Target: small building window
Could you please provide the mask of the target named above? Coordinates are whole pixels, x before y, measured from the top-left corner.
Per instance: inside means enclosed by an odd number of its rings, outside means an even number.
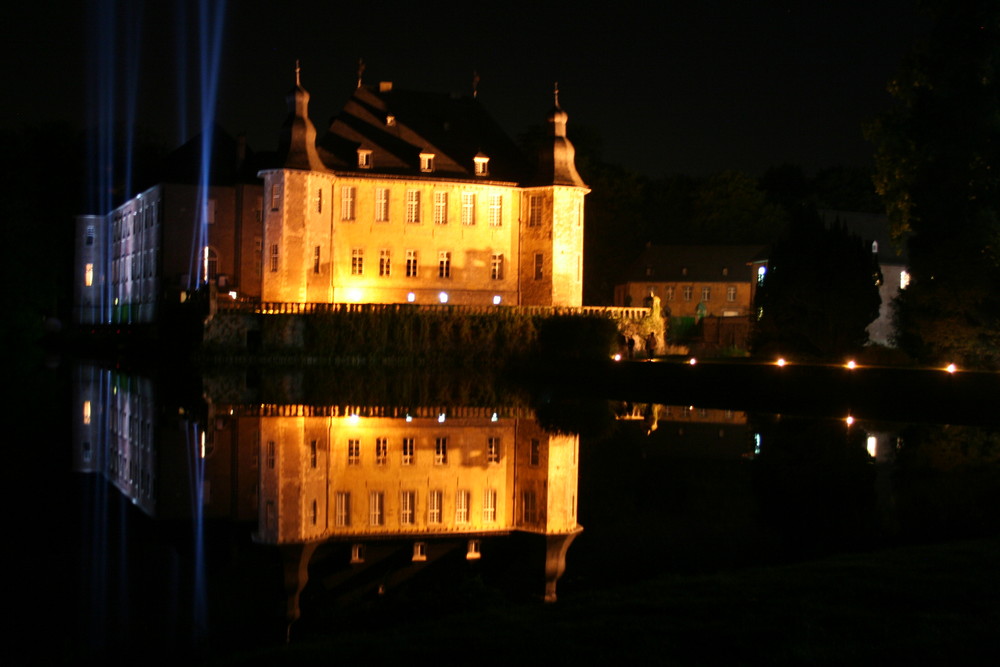
[[[443,492],[439,490],[433,490],[429,492],[428,501],[428,523],[433,524],[441,524],[442,518]]]
[[[451,251],[441,251],[439,254],[439,278],[451,278]]]
[[[385,222],[389,221],[389,188],[376,188],[375,197],[376,197],[375,206],[375,222]]]
[[[371,169],[373,162],[372,151],[365,149],[358,149],[357,153],[358,163],[358,167],[362,169]]]
[[[470,501],[471,493],[466,490],[458,490],[455,496],[455,523],[462,524],[468,523],[470,511]]]
[[[434,197],[434,223],[438,225],[443,225],[447,224],[448,194],[447,192],[435,192]]]
[[[402,465],[412,465],[414,461],[414,438],[410,437],[402,439]]]
[[[727,302],[731,303],[736,301],[737,293],[737,288],[734,286],[727,286],[726,297]]]
[[[420,159],[420,168],[421,172],[432,172],[434,169],[434,162],[435,154],[431,153],[421,153],[419,157]]]
[[[420,213],[420,196],[421,194],[419,190],[408,190],[406,194],[406,223],[419,223],[421,218]]]
[[[278,248],[278,244],[271,244],[270,251],[270,272],[278,272],[278,254],[279,250]]]
[[[489,162],[490,158],[482,154],[479,154],[474,157],[474,172],[476,176],[485,176],[489,174]]]
[[[405,273],[407,278],[415,278],[418,274],[418,256],[416,250],[406,250],[406,262]]]
[[[688,302],[692,300],[693,292],[693,286],[687,285],[683,287],[682,292],[683,300]]]
[[[389,277],[391,274],[391,249],[381,249],[379,259],[379,277]]]
[[[383,437],[381,438],[376,438],[376,446],[375,459],[376,465],[384,465],[387,463],[388,453],[388,439]]]
[[[346,221],[351,221],[355,220],[355,198],[356,190],[354,186],[343,186],[341,189],[342,197],[341,206],[342,204],[341,220]]]
[[[372,526],[384,526],[385,516],[384,492],[371,491],[369,499],[369,524]]]
[[[542,195],[533,194],[529,196],[528,226],[540,226],[542,223],[542,218],[543,206],[542,208],[543,199]]]
[[[544,270],[543,272],[544,262],[544,255],[541,253],[535,253],[534,258],[534,280],[542,280],[544,276]]]
[[[489,199],[489,225],[492,227],[498,227],[502,226],[502,195],[498,194],[492,194]]]
[[[540,439],[532,438],[530,442],[529,459],[529,465],[534,466],[538,466],[540,462]]]
[[[462,193],[462,200],[461,221],[463,225],[471,226],[475,224],[475,213],[476,195],[473,193]]]
[[[504,261],[503,254],[492,254],[491,259],[491,280],[503,280],[504,274]]]
[[[487,463],[495,464],[500,462],[501,437],[488,437],[487,442]]]
[[[350,525],[350,492],[340,491],[335,494],[335,524],[339,527],[345,527]]]
[[[355,466],[360,464],[360,439],[348,439],[348,466]]]
[[[313,269],[313,274],[320,274],[321,250],[321,246],[314,246]]]
[[[482,518],[484,522],[492,522],[496,521],[497,513],[497,490],[489,488],[484,490],[483,499]]]
[[[271,210],[275,211],[279,210],[280,206],[281,198],[281,186],[277,184],[272,184],[271,189]]]
[[[412,525],[415,519],[416,497],[416,492],[411,490],[405,490],[401,492],[400,515],[400,525]]]
[[[706,286],[701,289],[701,297],[702,301],[707,302],[711,300],[711,287]]]
[[[447,450],[448,446],[447,437],[438,437],[435,441],[435,465],[447,465]]]
[[[360,248],[354,248],[352,252],[351,275],[359,276],[363,275],[364,267],[364,250]]]

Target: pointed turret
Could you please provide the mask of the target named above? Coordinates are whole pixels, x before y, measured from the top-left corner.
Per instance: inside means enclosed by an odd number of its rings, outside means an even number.
[[[309,93],[301,86],[299,65],[296,61],[295,84],[286,97],[289,113],[283,125],[279,150],[282,157],[282,166],[288,168],[317,171],[327,171],[316,150],[316,130],[308,116]]]
[[[568,116],[560,106],[558,96],[558,83],[554,91],[554,106],[547,116],[549,141],[543,144],[539,154],[538,171],[534,180],[534,184],[543,185],[565,185],[587,187],[575,168],[575,149],[567,137],[566,128]]]

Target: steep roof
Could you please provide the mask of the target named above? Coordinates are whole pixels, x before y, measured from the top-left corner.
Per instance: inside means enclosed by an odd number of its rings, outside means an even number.
[[[752,279],[750,263],[763,257],[767,246],[757,245],[680,245],[658,246],[648,245],[629,269],[624,277],[625,282],[726,282],[748,281]]]
[[[387,86],[364,86],[357,88],[319,143],[321,157],[330,169],[379,173],[420,174],[420,153],[434,153],[434,176],[475,179],[473,158],[479,154],[489,157],[487,179],[520,182],[526,178],[528,166],[519,148],[487,113],[474,97],[402,90]],[[357,149],[372,150],[372,169],[358,169]]]
[[[207,163],[209,169],[208,182],[212,185],[227,185],[260,182],[256,175],[266,154],[256,154],[247,146],[244,137],[235,138],[218,125],[214,123],[210,129],[209,146],[210,160],[203,161],[205,133],[199,133],[170,153],[164,158],[156,174],[156,182],[184,184],[197,184],[201,181],[203,162]]]

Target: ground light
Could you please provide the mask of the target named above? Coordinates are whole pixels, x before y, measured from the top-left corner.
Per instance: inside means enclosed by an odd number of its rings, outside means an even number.
[[[845,364],[845,368],[852,370],[853,370],[858,367],[854,359],[847,361]]]
[[[952,374],[956,372],[957,370],[957,366],[953,363],[949,363],[945,368],[944,370],[949,373]]]
[[[697,364],[697,360],[695,357],[691,357],[688,362],[688,364],[693,366]]]
[[[855,421],[854,417],[850,415],[848,415],[845,419],[845,423],[849,426],[853,425]]]
[[[776,365],[780,367],[784,367],[787,363],[787,362],[784,358],[780,358],[775,361]]]

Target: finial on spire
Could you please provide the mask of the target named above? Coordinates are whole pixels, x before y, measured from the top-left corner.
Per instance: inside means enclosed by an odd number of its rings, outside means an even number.
[[[366,66],[363,58],[359,57],[358,59],[357,72],[357,88],[361,88],[363,84],[363,74],[365,70]]]
[[[557,80],[554,84],[554,104],[556,108],[560,108],[559,101],[559,86]]]
[[[473,70],[473,98],[477,98],[478,92],[478,85],[480,81],[480,77],[477,70]]]
[[[295,82],[297,87],[301,87],[300,76],[300,60],[296,58],[295,71]]]

